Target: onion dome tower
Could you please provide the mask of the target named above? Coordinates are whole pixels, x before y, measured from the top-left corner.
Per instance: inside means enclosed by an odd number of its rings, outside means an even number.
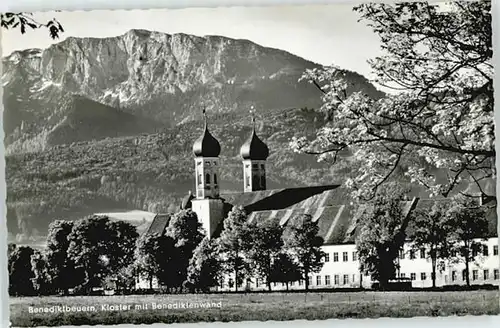
[[[240,150],[240,155],[243,161],[244,179],[244,191],[249,192],[261,190],[266,190],[266,161],[269,155],[269,148],[258,136],[256,132],[254,112],[252,106],[252,123],[253,125],[251,134],[247,140],[245,141]]]
[[[193,143],[193,153],[195,157],[196,190],[196,199],[215,198],[219,198],[218,170],[219,164],[219,157],[221,150],[220,144],[216,138],[212,136],[208,128],[206,110],[203,110],[204,120],[204,129],[202,135]]]

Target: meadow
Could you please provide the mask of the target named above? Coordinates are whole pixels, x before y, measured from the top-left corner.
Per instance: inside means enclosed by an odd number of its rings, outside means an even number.
[[[482,291],[435,292],[347,292],[273,293],[146,295],[109,296],[23,297],[10,297],[10,311],[12,327],[111,324],[126,324],[174,323],[258,320],[293,320],[297,319],[316,320],[336,318],[366,318],[464,315],[496,315],[500,313],[498,290]]]

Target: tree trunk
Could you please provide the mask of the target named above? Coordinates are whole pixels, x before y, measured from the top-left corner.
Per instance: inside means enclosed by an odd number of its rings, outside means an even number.
[[[469,262],[468,253],[467,256],[465,260],[465,262],[466,270],[465,268],[466,274],[466,284],[469,288],[470,284],[469,269]]]
[[[150,290],[153,290],[153,286],[152,281],[153,283],[153,278],[150,274],[149,279],[149,284]]]
[[[469,253],[470,249],[468,244],[469,243],[465,242],[465,254],[466,278],[466,284],[469,288],[470,284],[469,269],[469,264],[470,258]]]
[[[267,281],[268,291],[271,292],[272,291],[271,286],[271,282],[269,281]]]
[[[239,269],[235,268],[235,292],[239,291],[238,290],[238,270]]]
[[[362,290],[363,286],[363,273],[361,269],[360,271],[360,287]]]
[[[306,271],[304,277],[305,275],[305,287],[306,293],[309,289],[309,280],[308,271]]]
[[[286,290],[289,291],[289,282],[288,281],[284,284],[286,284]]]
[[[431,259],[432,261],[432,274],[431,272],[432,286],[434,288],[436,288],[436,261],[437,263],[436,255],[434,254]]]

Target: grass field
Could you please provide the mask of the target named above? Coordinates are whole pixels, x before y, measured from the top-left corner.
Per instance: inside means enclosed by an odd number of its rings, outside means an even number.
[[[499,291],[423,292],[351,292],[313,293],[231,294],[208,294],[156,295],[57,297],[26,297],[10,299],[11,322],[14,327],[109,324],[134,324],[169,323],[258,320],[289,320],[300,319],[315,320],[335,318],[358,318],[468,315],[495,315],[500,313],[499,304]],[[53,306],[75,307],[66,312],[60,309],[52,308],[55,312],[41,313],[33,313],[35,309],[46,308],[49,312]],[[153,309],[153,305],[161,305],[168,308],[159,308]],[[85,312],[78,311],[81,306],[87,307]],[[208,303],[212,307],[201,307]],[[114,310],[107,305],[118,307]],[[197,309],[188,307],[197,305]],[[142,307],[147,303],[147,309]]]

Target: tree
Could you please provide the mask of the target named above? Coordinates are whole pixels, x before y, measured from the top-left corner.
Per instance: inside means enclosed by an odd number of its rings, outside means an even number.
[[[178,270],[179,270],[177,261],[178,257],[177,250],[175,246],[175,241],[172,237],[158,233],[154,234],[149,234],[140,238],[137,243],[135,268],[137,274],[144,275],[148,278],[150,289],[154,289],[152,283],[155,276],[159,282],[165,284],[169,287],[175,282],[170,278],[178,279]]]
[[[292,260],[291,256],[286,253],[281,253],[275,260],[272,265],[270,278],[270,282],[280,282],[286,284],[286,289],[289,290],[289,283],[300,280],[302,277],[298,265]]]
[[[246,251],[246,259],[249,263],[249,267],[252,268],[254,275],[265,280],[269,291],[271,291],[271,279],[273,272],[273,265],[281,252],[284,244],[282,239],[283,229],[278,222],[271,220],[248,224],[245,230],[248,233],[245,233],[243,238],[244,248]]]
[[[190,260],[193,255],[193,252],[203,239],[205,235],[202,225],[199,221],[195,212],[190,209],[186,210],[183,210],[177,213],[172,217],[166,230],[165,234],[170,237],[175,241],[176,253],[178,257],[176,258],[178,274],[177,278],[175,280],[175,287],[181,288],[182,284],[187,278],[187,272]]]
[[[418,209],[413,212],[412,217],[410,233],[408,237],[413,243],[416,248],[428,248],[427,257],[431,259],[432,267],[431,280],[432,278],[432,286],[436,288],[436,271],[438,259],[449,259],[452,246],[452,234],[455,228],[453,224],[450,222],[450,218],[447,213],[448,207],[448,203],[441,201],[436,201],[430,209]]]
[[[30,247],[26,246],[20,246],[13,249],[8,260],[9,264],[9,294],[12,296],[28,296],[34,294],[34,287],[32,283],[32,280],[35,276],[32,269],[31,258],[34,254],[34,250]]]
[[[458,251],[465,265],[466,282],[467,286],[470,286],[469,268],[471,261],[472,263],[485,245],[480,241],[485,239],[488,232],[488,223],[484,207],[480,206],[475,199],[461,196],[454,197],[453,203],[447,214],[454,229],[453,238],[456,242],[454,246],[454,251]]]
[[[353,188],[355,196],[370,199],[374,197],[377,188],[401,173],[430,190],[433,194],[447,196],[465,181],[473,184],[487,197],[483,184],[495,176],[495,163],[493,107],[493,77],[490,1],[454,1],[446,4],[434,4],[426,2],[405,2],[394,4],[373,3],[358,5],[355,9],[380,38],[385,55],[369,61],[376,78],[375,82],[395,92],[382,97],[371,97],[348,83],[345,71],[333,66],[305,71],[303,78],[313,83],[321,90],[323,103],[321,108],[327,119],[325,126],[319,130],[315,139],[297,138],[291,142],[295,150],[321,156],[320,160],[355,163],[353,174],[347,181],[347,185]],[[342,156],[348,150],[351,156]]]
[[[33,272],[34,277],[32,279],[33,285],[35,290],[38,295],[49,295],[52,291],[52,286],[50,278],[50,268],[46,259],[43,253],[35,249],[31,259],[31,264]]]
[[[27,28],[36,29],[43,28],[47,28],[52,39],[58,39],[60,34],[64,32],[64,30],[62,26],[55,18],[45,23],[41,23],[34,19],[32,13],[2,13],[0,16],[0,24],[2,28],[8,29],[12,29],[19,28],[21,33],[21,34],[25,34]]]
[[[391,189],[387,188],[379,191],[377,195],[373,200],[366,204],[359,220],[358,230],[360,231],[356,238],[356,246],[361,267],[371,275],[373,279],[378,281],[382,289],[386,288],[390,279],[395,278],[396,270],[398,265],[396,260],[405,241],[406,222],[402,207],[402,195],[392,194]]]
[[[303,214],[291,221],[285,228],[283,236],[284,240],[284,244],[293,261],[296,263],[302,279],[305,279],[305,286],[306,292],[309,288],[309,275],[312,273],[319,272],[323,265],[323,260],[325,253],[320,249],[324,242],[322,238],[318,236],[319,229],[317,222],[313,222],[310,214]]]
[[[77,270],[74,263],[68,255],[68,250],[70,243],[69,239],[68,239],[73,227],[73,221],[57,220],[50,223],[46,240],[45,258],[47,262],[48,276],[50,283],[55,291],[61,291],[64,295],[68,294],[68,290],[81,283],[83,278],[81,270]]]
[[[209,288],[218,285],[221,277],[222,265],[217,253],[216,244],[214,239],[204,238],[195,250],[189,264],[187,282],[193,289],[207,292]]]
[[[234,274],[234,279],[235,291],[237,291],[239,285],[241,285],[248,270],[247,266],[244,260],[244,247],[243,238],[245,233],[245,225],[247,221],[247,215],[245,211],[242,207],[234,207],[229,213],[223,224],[223,229],[220,236],[217,239],[217,246],[223,258],[223,271],[229,274]]]
[[[102,216],[93,216],[76,221],[68,238],[69,239],[68,256],[74,262],[77,269],[83,270],[84,278],[83,283],[78,286],[88,292],[91,288],[100,286],[106,277],[115,273],[127,266],[133,261],[134,248],[138,235],[136,229],[128,223],[121,221],[111,221],[108,217]]]

